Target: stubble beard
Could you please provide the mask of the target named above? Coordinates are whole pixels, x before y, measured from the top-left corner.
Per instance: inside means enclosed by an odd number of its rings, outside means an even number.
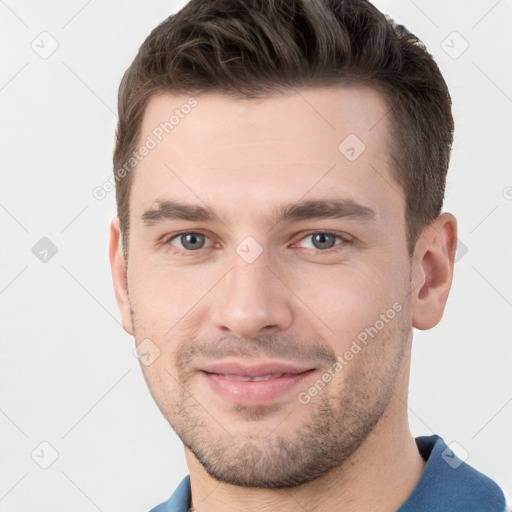
[[[408,295],[399,314],[349,362],[309,404],[301,404],[298,399],[293,409],[287,413],[274,406],[233,406],[232,413],[236,413],[237,420],[243,420],[255,428],[247,434],[234,436],[230,431],[228,420],[216,418],[216,411],[208,409],[209,405],[200,403],[187,389],[188,373],[178,366],[176,377],[162,375],[156,380],[142,367],[149,389],[162,413],[184,444],[212,477],[218,481],[237,486],[272,489],[296,487],[325,475],[336,468],[341,468],[367,438],[382,417],[391,400],[411,331],[410,315],[411,303]],[[261,429],[262,421],[273,415],[274,428]],[[287,424],[301,417],[300,424],[291,431],[287,431]],[[137,326],[135,313],[132,309],[132,318]]]

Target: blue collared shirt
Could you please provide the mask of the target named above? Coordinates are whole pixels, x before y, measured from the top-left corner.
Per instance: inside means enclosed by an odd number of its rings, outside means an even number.
[[[458,458],[438,435],[417,437],[416,442],[420,453],[426,461],[425,469],[416,487],[405,503],[400,508],[397,512],[505,512],[506,506],[503,492],[495,482]],[[169,500],[154,508],[149,512],[188,512],[190,508],[190,477],[186,476],[182,481]]]

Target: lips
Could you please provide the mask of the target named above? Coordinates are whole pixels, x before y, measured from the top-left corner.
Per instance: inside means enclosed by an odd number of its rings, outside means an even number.
[[[221,374],[227,379],[243,381],[256,382],[274,379],[290,376],[294,374],[288,373],[279,373],[281,374],[266,375],[262,375],[252,376],[248,375],[226,374]]]
[[[310,367],[286,362],[272,361],[266,361],[249,364],[237,361],[226,361],[206,364],[201,366],[201,370],[208,373],[245,377],[255,378],[268,376],[295,375],[311,369]]]
[[[288,394],[313,372],[313,368],[292,364],[285,362],[268,361],[249,365],[239,362],[222,362],[203,365],[200,371],[201,376],[207,383],[209,387],[219,397],[239,405],[258,405],[271,403],[283,398]]]

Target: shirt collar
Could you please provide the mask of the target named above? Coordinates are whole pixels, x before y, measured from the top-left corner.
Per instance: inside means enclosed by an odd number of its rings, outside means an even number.
[[[505,512],[505,499],[503,493],[496,483],[461,460],[454,453],[438,435],[416,437],[416,442],[420,453],[427,462],[423,473],[414,491],[397,512],[465,512],[469,510],[477,510],[481,512]],[[190,508],[191,495],[190,478],[187,474],[168,501],[155,508],[150,512],[188,512]]]
[[[413,492],[397,512],[463,512],[471,510],[482,512],[505,512],[505,499],[503,493],[496,483],[464,462],[454,454],[441,437],[434,435],[415,438],[420,453],[427,462],[421,478]]]

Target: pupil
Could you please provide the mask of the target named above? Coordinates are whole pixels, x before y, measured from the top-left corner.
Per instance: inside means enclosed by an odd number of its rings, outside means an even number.
[[[323,248],[321,249],[330,248],[333,246],[334,237],[332,237],[332,235],[325,234],[319,233],[321,234],[318,234],[313,237],[314,243],[317,248]]]
[[[195,234],[189,234],[182,236],[182,243],[184,247],[192,249],[196,249],[201,246],[201,243],[196,243],[196,242],[200,241],[200,237],[203,235]]]

